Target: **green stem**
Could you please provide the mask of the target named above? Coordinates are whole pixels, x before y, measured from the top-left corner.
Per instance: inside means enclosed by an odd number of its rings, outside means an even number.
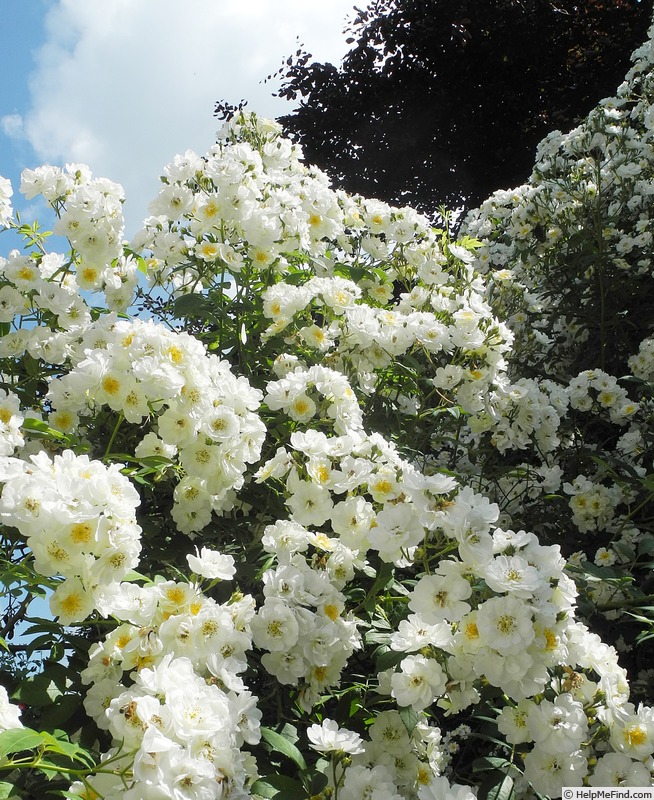
[[[600,369],[605,370],[606,358],[605,359],[606,345],[606,335],[605,331],[606,321],[606,311],[605,296],[603,280],[603,265],[600,263],[598,270],[598,274],[600,298]]]
[[[115,770],[98,767],[89,767],[84,769],[65,767],[60,765],[54,764],[43,763],[39,757],[30,761],[13,760],[3,763],[0,767],[0,771],[5,771],[9,772],[14,770],[37,769],[43,771],[50,771],[64,774],[76,778],[84,779],[87,775],[107,774],[114,775],[119,774]]]
[[[599,286],[600,304],[600,369],[604,370],[606,362],[606,307],[605,290],[603,278],[604,264],[603,265],[604,244],[602,220],[602,181],[601,166],[598,160],[597,164],[596,175],[597,191],[595,209],[596,216],[595,220],[596,230],[596,237],[598,252],[598,262],[597,273]]]
[[[653,495],[649,494],[645,500],[643,501],[625,516],[625,521],[631,519],[643,508],[649,504],[652,500]]]
[[[654,595],[649,595],[639,598],[632,598],[625,600],[596,606],[597,610],[601,612],[606,611],[632,607],[639,607],[646,603],[654,601]]]
[[[117,435],[119,429],[124,419],[123,412],[120,412],[119,416],[111,436],[104,455],[104,460],[107,460],[111,451]]]

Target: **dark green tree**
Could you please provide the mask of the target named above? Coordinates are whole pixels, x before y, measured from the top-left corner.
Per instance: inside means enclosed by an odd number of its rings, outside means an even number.
[[[283,65],[281,96],[300,103],[294,111],[280,119],[287,134],[302,144],[307,160],[325,169],[340,187],[397,204],[411,204],[429,213],[441,205],[475,207],[494,190],[524,183],[531,171],[536,145],[550,129],[570,129],[603,97],[613,93],[628,68],[630,53],[644,40],[653,9],[651,0],[372,0],[365,10],[358,9],[345,32],[352,47],[339,67],[314,61],[302,48]]]

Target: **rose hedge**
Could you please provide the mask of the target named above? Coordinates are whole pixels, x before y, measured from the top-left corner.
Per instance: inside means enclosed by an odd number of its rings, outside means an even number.
[[[648,636],[647,585],[638,585],[651,559],[651,346],[628,274],[642,295],[652,273],[646,257],[651,160],[647,90],[652,42],[642,48],[616,102],[606,102],[576,133],[547,140],[530,186],[491,198],[467,223],[466,235],[456,242],[414,211],[335,191],[273,123],[242,113],[224,126],[209,153],[178,156],[168,167],[141,233],[124,245],[121,188],[76,164],[24,172],[21,189],[29,199],[41,194],[56,212],[55,232],[69,239],[69,253],[49,252],[46,234],[13,218],[9,182],[0,181],[0,222],[24,235],[25,247],[0,262],[1,363],[0,460],[3,578],[8,598],[0,721],[0,760],[5,796],[198,800],[213,798],[441,798],[561,796],[562,786],[652,785],[654,713],[612,646],[612,618],[642,621],[622,627],[630,670],[637,665],[633,639]],[[48,598],[50,617],[31,617],[29,603],[37,596]],[[628,384],[610,374],[617,364],[633,373]],[[14,638],[22,622],[28,637]]]

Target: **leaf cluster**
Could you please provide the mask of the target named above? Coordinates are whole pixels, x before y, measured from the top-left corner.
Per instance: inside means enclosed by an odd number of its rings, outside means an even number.
[[[302,144],[307,160],[326,170],[344,189],[398,204],[410,204],[430,214],[443,202],[450,207],[472,208],[495,190],[520,184],[530,175],[536,143],[552,128],[569,129],[618,84],[627,68],[629,52],[638,45],[651,16],[652,2],[589,0],[581,4],[572,0],[492,0],[480,4],[458,0],[373,0],[351,20],[345,32],[351,48],[339,66],[317,62],[301,47],[275,75],[283,80],[279,95],[300,105],[280,120],[287,134]]]

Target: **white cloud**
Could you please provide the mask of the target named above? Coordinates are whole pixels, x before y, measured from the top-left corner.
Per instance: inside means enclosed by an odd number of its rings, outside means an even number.
[[[24,132],[40,159],[58,163],[84,161],[94,172],[122,183],[127,195],[128,233],[133,233],[146,213],[147,204],[157,192],[157,175],[176,153],[190,148],[202,153],[212,145],[219,122],[212,114],[216,100],[248,100],[248,107],[263,116],[278,116],[292,107],[272,95],[275,85],[260,83],[267,75],[276,71],[284,58],[296,51],[298,38],[317,59],[338,62],[347,48],[341,30],[356,0],[312,2],[305,0],[187,0],[183,5],[173,0],[104,0],[99,4],[81,0],[60,0],[47,16],[47,39],[37,56],[37,68],[30,80],[31,105],[24,117]]]
[[[5,135],[13,139],[20,139],[24,134],[23,118],[20,114],[15,113],[3,116],[0,120],[0,124]]]

